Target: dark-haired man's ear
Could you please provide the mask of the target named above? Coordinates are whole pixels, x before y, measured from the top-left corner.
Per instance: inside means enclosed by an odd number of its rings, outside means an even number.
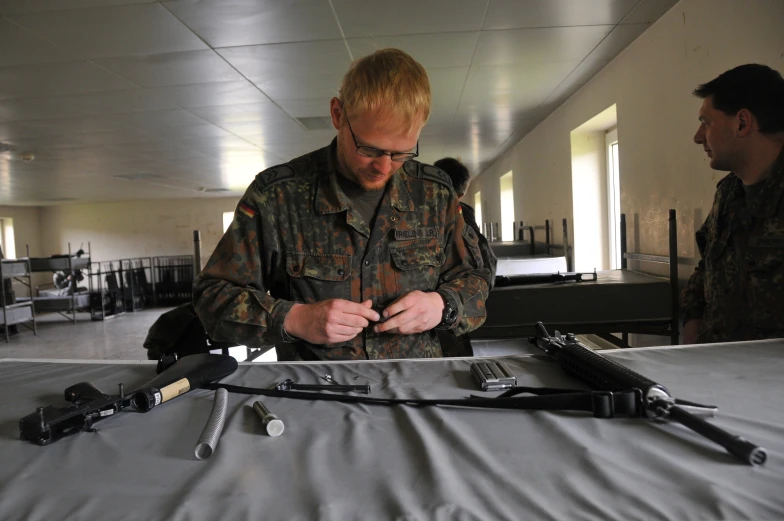
[[[745,109],[743,109],[737,113],[738,121],[738,133],[743,136],[748,135],[751,128],[751,115],[749,111]]]

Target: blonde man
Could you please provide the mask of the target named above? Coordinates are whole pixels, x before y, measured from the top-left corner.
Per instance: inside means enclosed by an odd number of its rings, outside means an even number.
[[[330,115],[338,136],[329,146],[260,173],[240,201],[232,223],[194,285],[194,305],[210,337],[251,346],[275,343],[279,360],[360,359],[436,357],[443,355],[434,328],[453,330],[462,335],[483,323],[490,272],[483,263],[476,235],[460,216],[458,199],[447,176],[436,168],[416,162],[419,135],[430,114],[430,84],[422,66],[402,51],[386,48],[354,62],[344,78],[339,96],[330,101]]]

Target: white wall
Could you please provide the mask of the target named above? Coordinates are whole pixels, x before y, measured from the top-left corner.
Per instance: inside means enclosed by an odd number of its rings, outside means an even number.
[[[222,213],[235,211],[238,198],[203,198],[130,202],[67,205],[41,208],[41,243],[44,256],[67,251],[68,241],[74,251],[84,242],[85,251],[90,242],[92,260],[99,261],[148,256],[169,255],[185,255],[193,253],[193,230],[201,230],[202,262],[206,262],[222,235]]]
[[[630,251],[654,254],[667,254],[667,209],[677,208],[679,224],[679,256],[692,258],[697,256],[693,233],[704,219],[711,205],[716,183],[724,174],[710,170],[701,147],[693,144],[692,137],[697,127],[697,113],[701,102],[690,94],[696,86],[737,65],[752,62],[765,64],[784,72],[784,0],[682,0],[590,81],[486,171],[472,181],[468,201],[472,200],[474,191],[481,190],[488,220],[500,221],[499,177],[510,170],[515,172],[516,218],[532,224],[543,224],[545,219],[555,219],[558,224],[564,216],[573,224],[570,132],[613,104],[617,104],[620,169],[621,211],[627,213]],[[688,277],[693,267],[683,264],[680,277]]]

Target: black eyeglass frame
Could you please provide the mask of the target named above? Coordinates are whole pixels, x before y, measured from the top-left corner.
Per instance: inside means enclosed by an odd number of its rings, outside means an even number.
[[[387,154],[393,162],[405,162],[418,156],[419,142],[417,139],[416,148],[414,152],[397,152],[385,151],[377,148],[364,145],[359,145],[350,123],[345,107],[341,104],[341,108],[346,119],[351,135],[356,147],[356,152],[363,157],[374,158],[379,158]]]

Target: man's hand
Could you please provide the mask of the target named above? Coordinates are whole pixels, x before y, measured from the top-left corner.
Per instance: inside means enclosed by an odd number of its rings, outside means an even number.
[[[696,343],[699,329],[702,324],[703,319],[699,318],[700,319],[692,319],[685,323],[682,330],[682,336],[683,344],[692,344]]]
[[[374,331],[379,332],[385,332],[397,334],[411,334],[420,333],[432,329],[441,322],[444,302],[441,296],[435,292],[424,292],[416,290],[403,296],[384,309],[383,313],[384,317],[391,317],[383,323],[375,326]]]
[[[311,304],[295,304],[285,317],[283,326],[286,332],[290,335],[316,345],[334,344],[351,340],[369,325],[369,321],[376,321],[381,320],[379,314],[371,309],[372,302],[368,300],[360,304],[340,299],[331,299]]]

